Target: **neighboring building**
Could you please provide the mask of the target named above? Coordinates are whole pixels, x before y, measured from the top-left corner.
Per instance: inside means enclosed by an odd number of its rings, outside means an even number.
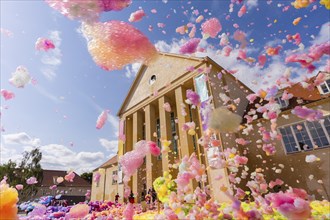
[[[110,159],[94,170],[93,171],[93,178],[91,196],[91,200],[94,201],[98,201],[102,200],[113,201],[115,200],[115,197],[118,191],[118,186],[117,182],[118,176],[118,164],[117,155]],[[95,182],[94,178],[97,173],[101,176],[98,182]],[[123,196],[122,192],[120,195],[120,200],[118,201],[122,201]]]
[[[72,183],[65,180],[62,183],[58,184],[57,182],[57,178],[59,177],[63,177],[68,174],[67,173],[66,171],[54,170],[43,170],[42,176],[42,180],[40,184],[38,184],[38,191],[36,197],[51,195],[55,196],[61,194],[64,198],[66,197],[75,202],[85,201],[85,195],[87,191],[91,189],[91,184],[87,181],[79,176],[79,175],[75,173],[75,176]],[[57,187],[54,191],[49,188],[54,185],[57,185]],[[71,201],[68,202],[71,203]]]
[[[263,174],[265,175],[267,182],[273,181],[277,178],[282,179],[286,185],[281,187],[286,190],[287,186],[305,189],[310,195],[314,195],[318,199],[330,199],[330,128],[330,73],[326,73],[326,81],[317,87],[312,87],[308,89],[302,87],[300,83],[295,84],[279,91],[277,96],[281,97],[284,90],[294,95],[294,97],[288,101],[284,101],[277,98],[276,101],[280,104],[282,111],[277,121],[277,132],[282,135],[282,139],[274,142],[276,149],[276,154],[272,156],[266,157],[261,147],[262,143],[257,147],[256,141],[261,139],[261,135],[257,132],[261,124],[270,130],[270,121],[259,118],[251,123],[254,129],[248,136],[240,134],[240,137],[250,140],[252,143],[243,147],[248,150],[247,156],[249,160],[248,165],[251,173],[257,168],[263,168]],[[309,108],[322,110],[324,116],[322,120],[310,122],[299,118],[290,112],[297,105],[297,99],[300,99],[300,106],[305,106]],[[321,159],[319,162],[307,163],[305,160],[306,156],[312,154]],[[259,100],[247,107],[247,114],[255,105]],[[308,83],[313,83],[317,76],[310,78]],[[242,189],[246,182],[243,180],[241,184]]]
[[[208,165],[210,158],[206,157],[216,150],[222,150],[223,148],[237,146],[240,152],[247,151],[249,172],[254,172],[256,167],[264,169],[265,178],[268,182],[277,178],[284,180],[287,185],[306,189],[310,194],[314,194],[318,199],[321,195],[329,199],[329,154],[330,112],[329,99],[330,89],[330,77],[325,84],[309,91],[301,88],[297,83],[286,90],[302,100],[304,106],[311,108],[321,108],[324,114],[324,122],[306,122],[291,114],[291,109],[298,98],[294,98],[288,102],[277,99],[283,107],[281,115],[289,115],[289,120],[280,116],[277,122],[279,132],[283,137],[283,142],[279,141],[275,142],[277,153],[273,156],[266,156],[256,143],[262,137],[258,132],[258,123],[260,122],[269,129],[271,123],[259,117],[250,124],[255,128],[247,137],[239,132],[234,134],[220,134],[216,136],[221,142],[221,148],[211,148],[207,153],[196,141],[201,137],[206,127],[201,118],[201,112],[209,102],[213,109],[224,105],[224,98],[219,98],[219,94],[232,100],[241,100],[233,107],[235,113],[242,117],[242,125],[246,125],[245,115],[254,107],[245,97],[254,92],[221,67],[209,57],[199,58],[164,53],[160,53],[158,58],[148,66],[142,65],[118,113],[120,121],[119,134],[118,157],[134,149],[134,144],[140,140],[151,140],[157,142],[161,147],[161,140],[171,140],[171,153],[156,158],[148,154],[144,163],[133,176],[129,184],[137,198],[151,187],[154,180],[163,174],[163,171],[170,171],[175,179],[178,172],[170,166],[186,155],[190,155],[194,152],[199,156],[199,160],[207,166],[208,181],[213,197],[219,201],[225,201],[229,199],[219,188],[223,186],[230,187],[227,169],[211,169]],[[99,200],[105,199],[114,200],[113,196],[117,191],[123,199],[122,171],[118,170],[118,184],[114,187],[106,177],[113,172],[118,163],[113,158],[94,171],[102,173],[98,188],[93,184],[92,199]],[[202,105],[193,108],[185,103],[187,89],[195,90],[201,98]],[[181,129],[184,123],[192,121],[196,123],[196,136],[191,136]],[[240,137],[251,140],[251,144],[242,147],[237,145],[235,139]],[[320,158],[321,162],[305,163],[305,157],[309,154],[313,154]],[[306,132],[296,131],[295,126],[298,122]],[[167,101],[171,107],[171,112],[165,111],[164,105]],[[302,142],[309,147],[305,150],[298,146]],[[242,180],[239,186],[244,189],[247,180]],[[181,114],[183,107],[187,113],[186,117]],[[282,173],[275,173],[274,170],[280,168]],[[108,172],[106,168],[111,166],[112,171]],[[310,175],[314,175],[314,180],[309,179]],[[218,175],[225,176],[220,181]],[[200,184],[193,182],[193,187]],[[322,179],[323,184],[316,183]],[[315,144],[319,146],[316,150]],[[316,190],[321,190],[320,194]]]

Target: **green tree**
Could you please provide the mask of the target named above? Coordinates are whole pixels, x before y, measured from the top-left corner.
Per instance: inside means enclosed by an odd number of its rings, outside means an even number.
[[[11,185],[15,185],[20,183],[20,178],[18,178],[17,173],[17,164],[14,162],[10,160],[6,163],[1,165],[0,168],[0,177],[1,181],[5,176],[9,179],[7,180]]]
[[[92,183],[92,179],[93,173],[89,172],[85,172],[81,174],[80,177],[81,177],[90,183]]]
[[[37,187],[34,185],[28,185],[26,182],[27,179],[33,176],[37,178],[39,184],[42,180],[42,169],[40,163],[42,158],[42,154],[38,148],[34,148],[34,149],[28,152],[28,151],[23,152],[23,158],[19,164],[16,163],[10,160],[6,163],[0,166],[0,176],[1,180],[6,175],[8,179],[8,183],[12,186],[14,186],[17,184],[21,184],[25,187],[19,192],[20,200],[22,201],[34,197],[37,192]]]

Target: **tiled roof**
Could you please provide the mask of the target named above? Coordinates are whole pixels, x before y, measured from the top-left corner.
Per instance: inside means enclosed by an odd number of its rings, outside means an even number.
[[[43,178],[40,185],[43,186],[51,186],[55,184],[62,187],[90,187],[91,185],[91,184],[77,174],[75,172],[75,176],[72,183],[65,180],[61,183],[59,184],[58,185],[56,181],[57,177],[63,177],[68,174],[67,173],[66,171],[54,170],[43,170]],[[54,181],[55,179],[55,183]]]
[[[303,100],[302,105],[305,105],[323,99],[329,98],[330,96],[329,94],[323,95],[322,96],[316,86],[312,89],[314,90],[310,90],[303,88],[300,82],[298,82],[292,85],[293,86],[283,88],[278,91],[278,94],[282,93],[285,89],[288,93],[292,93],[294,96],[292,99],[288,100],[289,104],[288,106],[282,109],[281,108],[282,112],[288,110],[292,109],[296,106],[298,105],[297,100],[299,98]],[[246,123],[246,119],[243,117],[252,109],[256,109],[255,104],[259,104],[263,106],[269,102],[265,100],[261,100],[259,97],[252,103],[247,105],[247,107],[243,116],[242,124]],[[318,74],[308,79],[307,83],[311,83],[314,81]],[[257,112],[258,118],[262,118],[262,114]],[[329,74],[328,72],[324,72],[322,73]]]

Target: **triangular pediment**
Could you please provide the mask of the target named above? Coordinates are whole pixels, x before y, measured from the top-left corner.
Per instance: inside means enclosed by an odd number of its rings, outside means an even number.
[[[147,65],[149,66],[143,65],[141,66],[131,87],[118,113],[120,115],[127,111],[138,104],[142,102],[155,93],[153,92],[159,91],[172,83],[184,75],[190,72],[186,69],[191,66],[195,67],[202,64],[205,60],[202,58],[198,58],[164,53],[160,53],[157,58]]]

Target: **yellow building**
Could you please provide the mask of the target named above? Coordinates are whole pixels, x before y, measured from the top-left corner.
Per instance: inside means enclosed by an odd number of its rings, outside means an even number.
[[[91,201],[102,201],[100,200],[114,201],[115,197],[118,192],[118,186],[119,186],[117,182],[118,178],[118,162],[117,155],[111,158],[93,171],[93,178],[91,196]],[[100,175],[99,181],[94,180],[96,175]]]
[[[228,169],[215,169],[207,166],[211,159],[212,152],[226,148],[236,146],[240,152],[247,152],[246,156],[249,160],[247,165],[249,174],[257,168],[263,169],[267,183],[280,177],[285,183],[284,189],[289,186],[306,189],[309,194],[314,195],[318,198],[329,198],[330,137],[330,107],[329,103],[330,85],[329,74],[326,82],[310,91],[305,90],[298,84],[286,89],[289,93],[293,93],[296,97],[289,101],[283,101],[277,97],[276,99],[283,109],[278,121],[278,133],[282,135],[282,141],[275,141],[277,154],[267,157],[258,144],[261,135],[257,132],[261,124],[269,129],[271,123],[257,116],[250,124],[255,129],[246,135],[241,132],[230,134],[219,134],[217,138],[221,143],[221,148],[209,148],[207,153],[197,142],[205,130],[201,114],[205,103],[209,103],[212,108],[216,108],[227,105],[224,99],[239,100],[235,105],[234,112],[242,117],[242,125],[247,126],[246,117],[256,104],[264,102],[250,104],[245,96],[255,93],[208,57],[198,58],[165,53],[160,53],[157,59],[147,66],[141,66],[131,87],[118,113],[120,119],[118,157],[132,150],[137,142],[141,140],[151,140],[156,142],[160,148],[162,140],[169,140],[173,143],[170,146],[171,152],[157,157],[147,156],[144,163],[133,176],[129,184],[138,202],[142,193],[151,188],[154,180],[163,174],[163,171],[169,171],[176,179],[177,169],[171,169],[171,165],[186,155],[190,155],[194,152],[198,155],[200,160],[207,168],[208,181],[213,197],[220,202],[229,200],[221,191],[220,186],[227,186],[230,190],[235,190],[229,186]],[[311,123],[298,118],[290,112],[297,103],[297,96],[302,104],[309,108],[322,109],[324,116],[322,123],[316,122]],[[92,200],[100,200],[105,199],[114,200],[110,188],[115,187],[105,182],[107,171],[101,166],[97,171],[102,173],[99,185],[105,184],[110,189],[98,188],[93,184],[92,190]],[[189,88],[199,94],[202,104],[195,108],[185,103],[186,97],[186,92]],[[196,122],[196,135],[189,135],[182,128],[185,122]],[[123,175],[119,165],[117,190],[122,200],[124,190],[122,179]],[[305,157],[312,153],[322,160],[318,163],[305,163]],[[249,145],[241,146],[235,142],[235,138],[243,138],[251,141]],[[307,129],[305,133],[296,131],[294,127],[299,124]],[[245,190],[248,179],[242,179],[238,186]],[[170,104],[171,110],[165,110],[164,104]],[[224,176],[221,180],[216,179],[219,175]],[[280,90],[278,96],[282,95],[284,90]],[[302,142],[307,148],[300,147]],[[194,187],[199,183],[193,182]],[[310,180],[312,174],[314,179]],[[183,110],[187,114],[182,114]],[[287,133],[288,128],[291,132]]]
[[[223,93],[233,100],[239,98],[241,99],[240,104],[236,109],[236,113],[242,116],[248,104],[246,97],[252,91],[208,57],[202,58],[198,58],[164,53],[160,53],[158,59],[148,66],[143,65],[139,70],[133,83],[118,113],[120,120],[120,126],[119,157],[127,152],[132,150],[135,143],[141,140],[153,140],[161,147],[161,140],[172,140],[170,147],[172,152],[168,155],[163,155],[157,158],[150,155],[147,156],[145,162],[134,176],[130,182],[130,186],[134,194],[140,197],[141,193],[151,188],[154,180],[170,169],[170,165],[174,163],[186,155],[190,155],[194,152],[199,156],[200,160],[203,164],[207,164],[207,154],[197,143],[203,132],[203,127],[200,113],[203,105],[193,108],[185,102],[186,98],[186,91],[190,89],[198,92],[202,103],[209,101],[214,109],[223,105],[218,101],[219,93]],[[223,185],[228,186],[228,181],[225,169],[212,170],[208,169],[208,183],[213,189],[214,196],[220,201],[227,200],[227,197],[218,190],[218,186]],[[193,121],[196,123],[196,136],[189,135],[181,129],[184,123]],[[166,111],[163,107],[166,102],[172,107],[170,112]],[[220,174],[226,177],[219,181],[214,178]],[[176,169],[170,170],[173,176],[176,177]],[[182,113],[183,108],[187,114],[184,116]],[[220,72],[223,77],[218,77]]]

